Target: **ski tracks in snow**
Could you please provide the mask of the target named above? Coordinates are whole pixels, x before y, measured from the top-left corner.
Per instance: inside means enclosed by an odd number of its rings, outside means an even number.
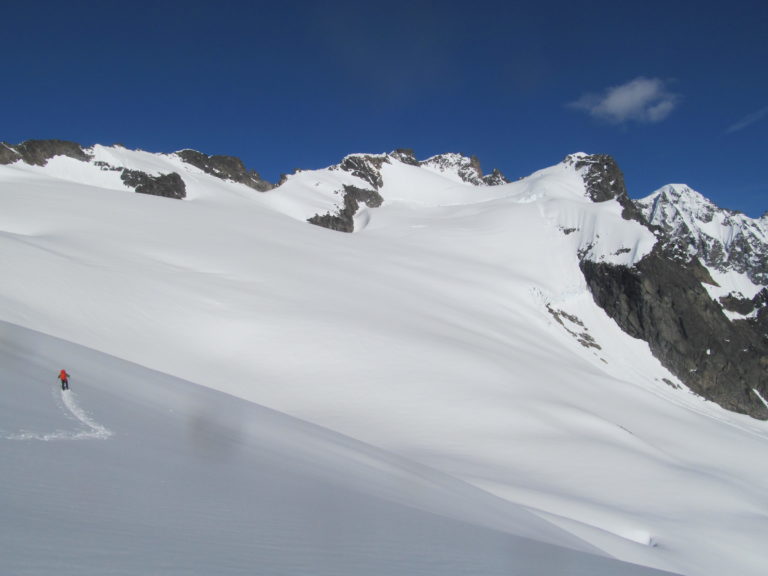
[[[76,395],[70,390],[60,392],[60,397],[56,397],[59,405],[69,418],[78,421],[84,429],[76,431],[57,430],[53,432],[45,433],[32,432],[24,430],[4,437],[9,440],[32,440],[45,441],[99,439],[107,439],[112,436],[112,432],[104,426],[93,420],[90,416],[77,402]]]

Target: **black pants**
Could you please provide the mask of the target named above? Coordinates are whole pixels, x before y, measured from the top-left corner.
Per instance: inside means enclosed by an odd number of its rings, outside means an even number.
[[[67,380],[66,378],[61,380],[62,390],[67,390],[69,389],[68,378]]]

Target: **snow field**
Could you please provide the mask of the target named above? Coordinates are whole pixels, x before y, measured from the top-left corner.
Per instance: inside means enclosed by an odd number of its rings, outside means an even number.
[[[654,360],[645,344],[627,337],[592,302],[578,267],[577,250],[590,247],[593,258],[629,264],[651,249],[652,235],[622,220],[616,203],[590,204],[573,172],[559,165],[507,186],[479,189],[406,165],[384,165],[383,207],[367,211],[368,225],[360,233],[346,235],[307,225],[301,219],[333,208],[335,185],[355,182],[338,170],[297,173],[281,189],[264,194],[217,180],[169,158],[116,149],[118,160],[138,169],[183,170],[190,199],[182,202],[109,191],[58,176],[63,167],[0,167],[0,256],[5,272],[0,283],[0,318],[282,412],[372,446],[535,513],[602,551],[623,560],[693,576],[763,573],[767,560],[761,536],[768,524],[764,424],[730,413],[663,382],[676,380]],[[404,504],[424,509],[435,487],[407,494]],[[334,483],[352,464],[329,460],[325,469]],[[588,333],[601,348],[584,347],[570,331]],[[476,505],[468,495],[451,498],[465,512]],[[577,318],[559,323],[546,306]],[[102,424],[121,436],[111,418],[95,417]],[[396,501],[404,495],[390,486],[385,496]],[[156,386],[154,375],[144,384],[147,396]],[[299,451],[299,442],[282,453]]]
[[[4,573],[81,575],[116,574],[318,574],[322,575],[391,574],[394,569],[412,574],[547,574],[575,568],[594,574],[652,575],[657,572],[604,557],[596,549],[525,510],[442,473],[352,439],[250,403],[64,341],[0,322],[0,360],[4,368],[0,413],[4,427],[33,429],[28,440],[57,440],[44,442],[13,441],[3,432],[0,448],[5,473],[0,477],[0,503],[4,512],[0,530],[0,563]],[[79,367],[71,382],[85,402],[75,403],[71,392],[62,394],[48,372],[63,358]],[[109,436],[81,432],[82,428],[104,431],[96,418],[113,426]],[[52,423],[64,424],[54,438],[44,437]]]

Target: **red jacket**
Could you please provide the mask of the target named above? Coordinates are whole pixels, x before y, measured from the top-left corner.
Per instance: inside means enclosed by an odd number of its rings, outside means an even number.
[[[59,374],[59,378],[60,380],[64,380],[68,378],[69,376],[65,370],[63,369],[62,369]]]

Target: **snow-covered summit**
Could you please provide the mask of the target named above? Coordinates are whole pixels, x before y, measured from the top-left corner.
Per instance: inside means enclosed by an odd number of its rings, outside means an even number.
[[[388,153],[374,154],[367,154],[359,153],[346,156],[339,165],[331,168],[345,170],[351,172],[363,172],[371,174],[366,179],[373,185],[379,188],[381,184],[379,173],[385,164],[396,164],[400,163],[411,166],[420,167],[441,175],[458,183],[464,183],[476,186],[491,186],[509,183],[500,170],[494,169],[490,174],[484,175],[478,158],[474,156],[469,157],[456,153],[446,153],[433,156],[425,160],[418,160],[411,149],[398,149]]]
[[[265,202],[294,217],[336,230],[348,232],[363,230],[373,217],[368,209],[378,207],[387,202],[403,202],[424,206],[441,206],[461,204],[471,204],[509,195],[509,190],[500,190],[507,181],[497,170],[483,177],[477,160],[455,154],[446,154],[419,161],[411,149],[399,149],[388,153],[356,153],[345,156],[340,163],[316,170],[303,170],[286,177],[268,196]]]
[[[685,184],[669,184],[636,202],[651,225],[660,226],[670,238],[670,247],[681,257],[696,257],[711,270],[716,281],[750,298],[764,286],[768,285],[768,220],[764,217],[760,219],[753,219],[741,213],[721,208],[702,195]]]

